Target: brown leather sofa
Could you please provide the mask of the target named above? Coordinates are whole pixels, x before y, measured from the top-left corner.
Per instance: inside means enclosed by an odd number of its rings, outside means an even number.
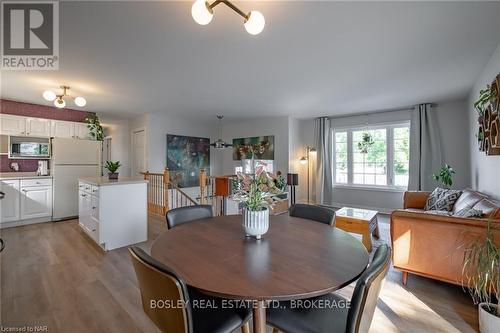
[[[500,244],[500,205],[489,198],[484,194],[470,190],[465,190],[455,204],[451,213],[455,213],[465,207],[469,207],[482,210],[484,214],[482,218],[468,218],[433,214],[423,211],[430,192],[404,192],[404,209],[393,211],[391,215],[391,236],[393,252],[393,264],[395,268],[403,272],[402,281],[406,285],[408,273],[420,275],[456,284],[462,284],[462,267],[463,251],[461,247],[466,241],[478,237],[484,237],[488,219],[493,219],[494,233],[496,244]]]

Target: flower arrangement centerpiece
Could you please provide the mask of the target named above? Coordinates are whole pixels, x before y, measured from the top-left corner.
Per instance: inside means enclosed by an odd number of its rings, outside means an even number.
[[[236,189],[233,198],[234,200],[243,204],[243,226],[247,236],[253,236],[258,239],[269,230],[269,210],[273,207],[276,202],[282,200],[277,196],[284,193],[277,185],[279,178],[273,174],[265,171],[264,166],[261,164],[254,168],[254,172],[249,174],[239,173],[237,175]]]

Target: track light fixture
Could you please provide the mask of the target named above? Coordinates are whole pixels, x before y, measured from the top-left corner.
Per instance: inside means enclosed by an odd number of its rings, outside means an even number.
[[[56,94],[55,92],[51,90],[47,90],[43,92],[43,97],[48,101],[53,101],[55,106],[59,108],[64,108],[66,105],[66,101],[65,103],[64,97],[68,97],[73,98],[75,104],[79,107],[84,107],[86,104],[86,99],[83,97],[79,96],[74,98],[68,94],[69,86],[68,86],[63,85],[59,87],[63,90],[61,94]]]
[[[207,1],[203,0],[196,0],[192,6],[191,13],[193,18],[198,24],[203,25],[210,23],[213,17],[213,8],[219,4],[222,3],[226,4],[228,7],[232,9],[237,13],[244,18],[244,26],[247,32],[253,35],[257,35],[263,31],[265,24],[265,20],[263,14],[258,11],[253,10],[246,14],[241,10],[229,1],[225,0],[217,0],[211,4]]]

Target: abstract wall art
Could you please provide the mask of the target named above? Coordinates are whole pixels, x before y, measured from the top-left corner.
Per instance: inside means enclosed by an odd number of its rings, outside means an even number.
[[[252,152],[253,150],[255,159],[264,160],[274,160],[274,136],[260,136],[258,137],[241,138],[233,139],[233,160],[237,160],[248,159],[252,158]]]
[[[166,150],[167,160],[167,166],[170,172],[170,180],[179,187],[194,187],[199,186],[199,169],[204,168],[208,176],[210,173],[210,138],[204,138],[167,134],[167,146]]]

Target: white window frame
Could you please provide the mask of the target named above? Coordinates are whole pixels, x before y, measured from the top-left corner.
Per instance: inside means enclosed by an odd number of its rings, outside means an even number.
[[[410,121],[399,121],[399,122],[357,126],[340,127],[332,129],[332,172],[333,187],[346,188],[358,188],[380,190],[401,192],[406,190],[408,186],[398,186],[394,185],[395,174],[394,173],[394,128],[408,127],[410,130]],[[355,184],[353,182],[353,131],[359,131],[376,130],[379,129],[386,129],[386,143],[387,181],[387,185],[377,185]],[[347,131],[347,161],[348,179],[347,183],[336,183],[336,133],[342,133]]]

